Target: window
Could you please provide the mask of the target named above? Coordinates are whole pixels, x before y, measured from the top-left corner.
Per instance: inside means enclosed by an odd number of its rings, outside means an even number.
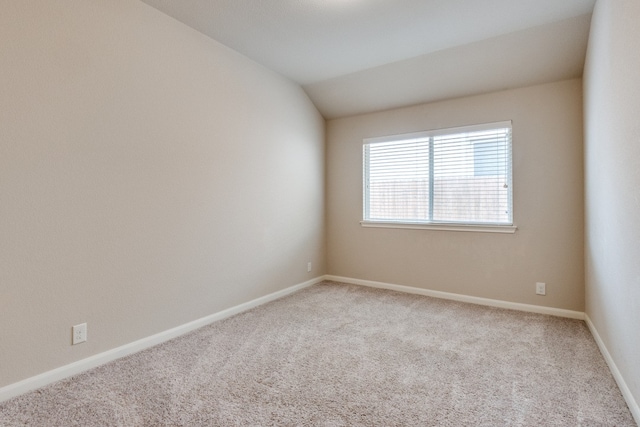
[[[425,226],[484,226],[485,231],[494,231],[492,227],[507,227],[514,231],[512,209],[511,122],[501,122],[488,124],[377,138],[365,139],[363,147],[364,175],[364,216],[363,225],[386,226],[399,224]]]

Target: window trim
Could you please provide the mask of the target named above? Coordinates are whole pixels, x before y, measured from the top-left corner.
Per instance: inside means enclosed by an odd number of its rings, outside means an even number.
[[[418,221],[396,220],[366,220],[368,204],[367,205],[366,172],[363,159],[362,181],[363,185],[362,214],[364,218],[360,221],[361,227],[404,229],[419,229],[449,231],[484,232],[513,234],[518,229],[514,222],[513,201],[513,146],[511,142],[509,149],[511,167],[509,173],[509,177],[511,189],[508,202],[512,222],[503,224],[495,223],[486,224],[482,223],[449,222],[441,221]],[[424,131],[365,138],[362,145],[391,142],[410,139],[428,138],[457,133],[473,132],[506,127],[512,129],[512,120],[502,121],[457,127],[453,127]],[[434,159],[431,154],[430,160]]]
[[[512,234],[516,232],[518,226],[512,225],[478,224],[464,223],[444,223],[432,222],[426,223],[422,222],[378,221],[361,220],[360,223],[362,227],[369,228],[411,229],[435,230],[446,231],[478,232],[493,233]]]

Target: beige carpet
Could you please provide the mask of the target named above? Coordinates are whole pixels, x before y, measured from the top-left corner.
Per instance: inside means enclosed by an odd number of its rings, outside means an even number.
[[[326,282],[212,325],[159,346],[0,404],[0,426],[81,426],[347,426],[633,426],[634,421],[584,322],[505,310],[335,283]]]

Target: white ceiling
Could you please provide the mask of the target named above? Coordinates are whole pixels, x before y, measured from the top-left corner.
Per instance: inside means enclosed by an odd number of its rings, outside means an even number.
[[[302,85],[323,115],[331,118],[514,87],[581,76],[594,0],[179,0],[141,0],[273,70]]]

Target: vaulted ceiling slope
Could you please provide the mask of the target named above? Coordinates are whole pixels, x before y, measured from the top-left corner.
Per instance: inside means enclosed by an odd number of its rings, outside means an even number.
[[[252,59],[300,84],[327,119],[449,98],[582,76],[591,15],[596,0],[263,0],[141,0]]]

